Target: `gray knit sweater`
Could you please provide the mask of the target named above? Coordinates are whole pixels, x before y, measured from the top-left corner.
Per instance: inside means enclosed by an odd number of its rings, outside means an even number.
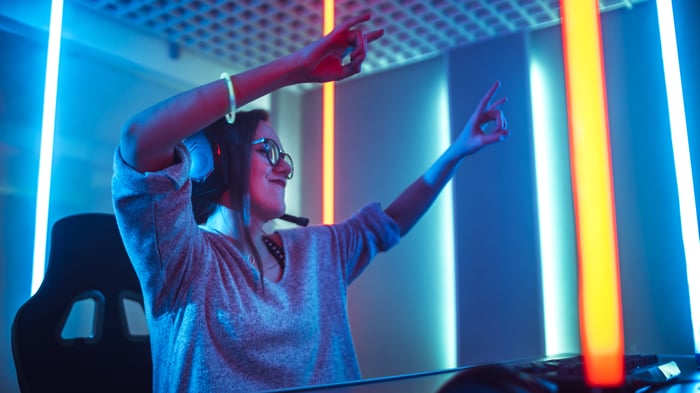
[[[377,253],[388,249],[399,241],[397,225],[375,204],[368,205],[347,221],[331,226],[316,226],[279,231],[286,255],[286,265],[280,282],[265,281],[265,291],[261,291],[259,275],[247,256],[221,235],[204,230],[195,223],[190,201],[191,185],[188,177],[190,158],[184,146],[177,145],[178,163],[159,172],[139,173],[124,162],[118,149],[115,155],[112,185],[115,212],[124,243],[142,286],[153,354],[155,392],[246,392],[347,381],[361,378],[351,334],[346,307],[347,287],[363,270]]]

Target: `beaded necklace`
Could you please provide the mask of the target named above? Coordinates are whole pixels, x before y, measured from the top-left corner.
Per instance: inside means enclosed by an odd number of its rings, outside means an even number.
[[[264,243],[268,250],[275,258],[279,262],[280,266],[285,267],[285,255],[282,249],[273,241],[267,236],[262,236],[263,243]]]

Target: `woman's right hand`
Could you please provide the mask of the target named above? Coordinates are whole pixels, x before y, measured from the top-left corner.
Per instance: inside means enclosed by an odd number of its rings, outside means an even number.
[[[301,79],[305,82],[318,82],[339,81],[360,72],[361,66],[367,55],[368,43],[380,38],[384,33],[383,29],[365,33],[355,26],[370,19],[370,14],[368,13],[351,18],[339,25],[327,35],[302,49],[295,55],[300,56],[299,61],[301,68]],[[347,54],[350,49],[350,62],[343,64],[343,59]]]

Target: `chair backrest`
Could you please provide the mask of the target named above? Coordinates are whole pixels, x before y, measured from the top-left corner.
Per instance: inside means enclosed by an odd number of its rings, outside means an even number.
[[[150,341],[143,311],[143,299],[140,285],[123,245],[114,216],[109,214],[90,213],[64,217],[53,225],[48,266],[44,280],[39,289],[17,312],[12,327],[12,350],[21,392],[69,392],[152,391],[152,366]]]

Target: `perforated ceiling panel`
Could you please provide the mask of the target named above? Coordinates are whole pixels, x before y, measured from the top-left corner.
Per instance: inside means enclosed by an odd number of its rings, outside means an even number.
[[[319,38],[322,32],[322,0],[299,1],[283,0],[264,1],[260,0],[227,1],[219,0],[72,0],[77,4],[169,42],[228,63],[236,70],[246,69],[289,53]],[[518,31],[559,23],[559,0],[367,0],[336,0],[336,22],[340,23],[348,17],[367,11],[372,12],[372,20],[366,24],[366,29],[385,28],[385,35],[377,45],[373,45],[371,54],[363,65],[364,73],[401,65],[435,54],[443,50]],[[601,11],[630,6],[646,0],[600,0]]]

